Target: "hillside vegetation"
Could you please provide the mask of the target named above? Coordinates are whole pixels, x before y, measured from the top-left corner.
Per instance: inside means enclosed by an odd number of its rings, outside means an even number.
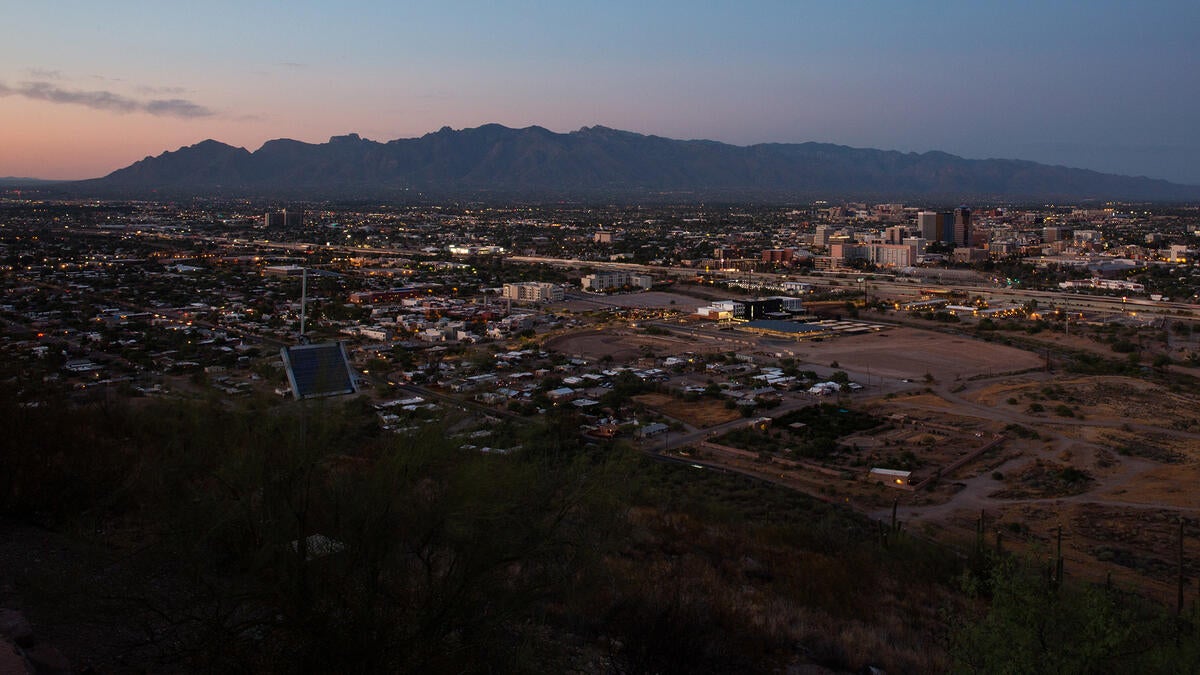
[[[973,551],[965,557],[802,495],[739,476],[652,461],[623,446],[584,446],[569,414],[553,415],[525,432],[519,452],[496,456],[460,449],[449,418],[410,435],[383,434],[361,399],[281,406],[276,402],[106,400],[84,406],[49,399],[36,404],[0,400],[0,419],[6,432],[0,476],[1,537],[0,576],[15,581],[0,603],[19,608],[78,665],[110,669],[360,672],[766,672],[808,662],[847,672],[874,665],[889,672],[1186,672],[1200,665],[1195,625],[1111,589],[1052,584],[1039,568]],[[53,560],[30,560],[34,553],[15,544],[30,532],[62,542]]]

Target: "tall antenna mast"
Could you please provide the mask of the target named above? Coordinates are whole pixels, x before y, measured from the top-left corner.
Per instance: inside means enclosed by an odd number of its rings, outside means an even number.
[[[300,327],[300,342],[305,344],[306,303],[306,287],[307,269],[302,267],[302,293],[301,304]]]

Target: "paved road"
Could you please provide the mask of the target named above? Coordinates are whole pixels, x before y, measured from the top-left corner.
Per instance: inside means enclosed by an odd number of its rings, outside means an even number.
[[[1118,314],[1134,312],[1167,315],[1177,319],[1200,321],[1200,305],[1191,303],[1155,301],[1134,296],[1118,297],[1072,293],[1050,290],[1032,290],[1003,287],[992,284],[964,281],[938,281],[926,279],[891,280],[874,278],[867,274],[866,291],[872,294],[917,296],[922,288],[938,288],[960,291],[993,299],[1010,301],[1022,304],[1034,299],[1042,306],[1058,307],[1071,311],[1085,311]],[[639,272],[648,274],[689,278],[710,271],[701,268],[649,266],[637,264],[539,256],[508,256],[508,260],[515,262],[552,265],[562,267],[588,267]],[[856,273],[848,272],[846,278],[765,273],[754,273],[755,278],[778,283],[787,280],[825,286],[835,281],[850,290],[858,290]]]

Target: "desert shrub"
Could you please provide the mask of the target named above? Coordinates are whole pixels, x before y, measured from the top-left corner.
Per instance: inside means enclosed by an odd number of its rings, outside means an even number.
[[[1137,350],[1137,345],[1131,341],[1125,340],[1120,340],[1115,342],[1111,345],[1111,349],[1115,352],[1120,353],[1131,353]]]
[[[1175,622],[1161,608],[1123,590],[1102,586],[1065,586],[1052,582],[1044,572],[1031,563],[1005,559],[995,561],[984,577],[968,578],[966,588],[989,599],[983,614],[957,620],[950,641],[955,672],[997,673],[1196,672],[1200,665],[1200,631],[1194,615],[1191,620]]]

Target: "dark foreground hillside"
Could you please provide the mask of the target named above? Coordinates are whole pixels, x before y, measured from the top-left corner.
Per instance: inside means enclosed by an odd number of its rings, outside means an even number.
[[[1117,590],[1052,584],[1036,565],[956,553],[894,533],[834,506],[745,478],[654,462],[620,446],[584,447],[569,416],[552,416],[536,429],[517,430],[523,450],[503,457],[463,450],[445,434],[453,419],[410,437],[379,433],[370,407],[354,400],[303,406],[251,400],[234,409],[222,402],[105,401],[80,406],[50,399],[33,406],[0,400],[4,439],[0,467],[0,606],[23,611],[40,641],[58,649],[78,668],[113,671],[746,673],[812,666],[856,673],[871,665],[889,672],[1197,672],[1200,656],[1196,628]]]

